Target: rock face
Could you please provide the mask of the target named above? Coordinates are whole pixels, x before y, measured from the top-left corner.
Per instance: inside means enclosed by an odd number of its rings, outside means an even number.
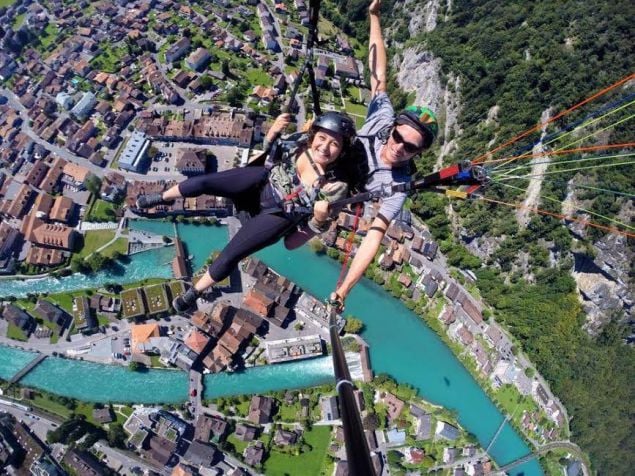
[[[609,234],[594,244],[597,253],[594,260],[585,255],[575,255],[575,268],[573,273],[587,316],[585,327],[589,333],[596,334],[600,331],[603,325],[616,315],[623,313],[625,320],[632,320],[634,316],[633,309],[633,286],[629,279],[629,268],[635,257],[635,253],[628,247],[626,237],[615,234]]]
[[[419,105],[426,105],[430,107],[435,111],[439,111],[444,95],[444,89],[441,83],[441,61],[437,58],[427,51],[421,51],[413,47],[404,49],[401,56],[401,60],[396,69],[398,71],[397,80],[402,89],[407,92],[414,91],[416,95],[415,103]]]
[[[410,35],[415,36],[422,32],[428,32],[432,31],[436,28],[439,8],[440,8],[440,0],[431,0],[427,2],[416,2],[413,0],[404,1],[403,9],[408,12],[408,17],[410,17],[410,21],[408,27]]]
[[[440,119],[444,140],[441,144],[441,149],[436,166],[441,167],[443,163],[443,158],[457,149],[457,138],[461,135],[462,131],[458,123],[458,118],[461,108],[461,79],[451,73],[446,77],[446,85],[442,86],[441,75],[441,61],[433,56],[430,52],[412,47],[406,49],[402,52],[401,59],[395,57],[395,68],[398,72],[397,79],[400,86],[404,91],[415,92],[415,104],[428,106],[436,112]]]

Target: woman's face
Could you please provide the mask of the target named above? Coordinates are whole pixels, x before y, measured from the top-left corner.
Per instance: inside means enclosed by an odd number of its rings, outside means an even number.
[[[315,134],[310,147],[312,156],[314,161],[322,166],[326,166],[335,161],[341,153],[343,148],[343,138],[339,135],[325,130],[319,129]]]

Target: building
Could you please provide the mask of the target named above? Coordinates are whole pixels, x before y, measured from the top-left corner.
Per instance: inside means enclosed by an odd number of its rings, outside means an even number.
[[[118,162],[118,167],[123,170],[140,173],[147,167],[147,153],[150,146],[150,141],[143,132],[134,131],[128,141],[124,150],[120,156]]]
[[[38,245],[49,248],[58,248],[69,251],[74,249],[77,234],[74,229],[62,224],[46,223],[37,217],[36,214],[31,214],[27,219],[23,221],[22,230],[26,240]]]
[[[98,326],[98,322],[97,320],[91,311],[88,299],[84,296],[80,297],[75,297],[73,300],[73,313],[75,328],[82,333],[94,331]]]
[[[337,57],[334,62],[335,64],[335,74],[340,77],[345,78],[357,79],[360,77],[358,68],[356,60],[352,57],[347,57],[343,58]]]
[[[327,421],[336,420],[340,418],[340,414],[338,404],[338,400],[337,396],[331,396],[329,397],[322,397],[320,400],[320,404],[322,415],[322,419]]]
[[[2,314],[3,318],[8,322],[19,328],[21,330],[28,335],[34,329],[35,325],[35,321],[32,316],[31,316],[24,311],[12,304],[9,304],[5,306]]]
[[[211,59],[211,55],[209,51],[204,48],[200,47],[189,55],[185,62],[188,67],[194,70],[199,70],[204,68]]]
[[[35,307],[34,311],[39,317],[47,321],[56,325],[61,328],[65,326],[69,317],[67,313],[61,309],[50,302],[42,299],[39,299]]]
[[[419,407],[415,405],[410,405],[410,413],[415,419],[414,425],[415,433],[415,440],[423,440],[431,438],[432,434],[432,430],[431,425],[432,422],[431,415]]]
[[[244,441],[253,441],[257,435],[258,429],[252,426],[241,423],[237,423],[235,429],[234,434],[239,440]]]
[[[71,95],[65,92],[59,92],[56,96],[56,100],[55,98],[56,103],[66,110],[70,110],[73,106],[74,105],[74,101]]]
[[[143,353],[145,350],[144,345],[148,343],[153,337],[160,337],[160,326],[156,323],[149,324],[132,325],[130,328],[131,334],[131,353]]]
[[[276,445],[281,446],[287,446],[295,444],[298,442],[299,436],[296,431],[291,431],[280,428],[275,432],[273,440]]]
[[[73,191],[77,191],[85,189],[85,185],[91,174],[89,169],[71,162],[68,162],[63,166],[62,183],[69,187]]]
[[[55,200],[49,216],[50,220],[55,221],[66,223],[70,221],[73,216],[75,204],[71,198],[64,196],[58,196]]]
[[[272,398],[258,395],[252,397],[249,410],[248,420],[256,424],[264,424],[270,422],[273,411],[273,404],[274,402]]]
[[[438,421],[436,426],[435,433],[436,436],[452,441],[457,439],[460,434],[460,430],[446,422],[442,421]]]
[[[71,110],[71,113],[80,119],[86,119],[90,114],[92,110],[97,102],[96,96],[91,92],[85,92],[81,99],[77,103]]]
[[[207,156],[205,151],[196,151],[189,149],[180,149],[180,156],[177,160],[175,167],[176,170],[185,175],[197,175],[205,173],[207,162]]]
[[[243,454],[244,459],[245,463],[251,466],[257,466],[261,464],[264,456],[265,451],[264,442],[258,441],[251,445],[250,445],[244,449]]]
[[[217,453],[217,450],[212,446],[196,440],[191,443],[183,457],[189,463],[196,467],[204,467],[208,468],[212,466]]]
[[[92,414],[95,421],[101,424],[105,424],[114,421],[112,413],[109,407],[94,409]]]
[[[165,54],[165,58],[167,62],[173,62],[179,59],[184,56],[189,49],[191,45],[189,38],[183,37],[168,49]]]

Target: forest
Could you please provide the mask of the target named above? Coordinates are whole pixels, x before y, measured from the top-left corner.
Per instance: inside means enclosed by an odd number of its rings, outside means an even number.
[[[574,263],[573,252],[593,257],[593,243],[609,232],[604,229],[587,227],[582,234],[572,232],[559,218],[533,214],[526,227],[519,227],[509,208],[486,202],[451,203],[452,211],[459,217],[458,224],[451,219],[446,198],[432,194],[421,194],[411,199],[411,210],[426,221],[452,265],[476,270],[479,288],[497,320],[505,323],[568,409],[573,440],[590,454],[593,468],[601,474],[628,474],[635,465],[635,438],[631,403],[635,395],[635,359],[633,348],[624,342],[630,332],[622,312],[616,311],[598,337],[590,337],[583,328],[585,317],[571,273]],[[415,46],[441,59],[443,77],[451,74],[461,77],[459,124],[462,130],[455,153],[445,158],[446,163],[475,158],[538,123],[547,109],[552,116],[634,72],[632,3],[622,0],[612,2],[594,1],[535,2],[482,0],[478,1],[458,0],[440,3],[436,29],[410,37],[408,26],[417,1],[404,8],[403,2],[383,1],[384,30],[395,33],[387,38],[390,56],[400,55],[404,48]],[[588,167],[572,172],[556,161],[550,165],[551,179],[542,181],[540,209],[559,214],[566,196],[574,196],[598,225],[609,226],[632,203],[635,166],[625,165],[603,168]],[[631,105],[617,112],[607,121],[597,123],[585,145],[623,144],[635,142]],[[367,1],[332,0],[337,8],[326,13],[331,21],[361,41],[367,41]],[[545,133],[556,134],[597,110],[634,92],[632,84],[625,84],[595,102],[552,123]],[[521,201],[529,181],[521,180],[496,183],[486,191],[489,196],[504,201]],[[465,238],[486,237],[499,244],[491,255],[482,260],[466,251]],[[388,85],[395,107],[404,106],[412,95],[400,90],[393,74]],[[426,174],[433,168],[439,151],[438,147],[418,160],[418,169]],[[504,152],[509,155],[526,151],[538,137],[534,133]],[[589,164],[589,154],[578,153],[567,156],[565,160]],[[519,267],[519,258],[529,256],[527,268]],[[495,106],[498,111],[493,121],[485,121]],[[627,245],[635,251],[635,240],[628,237]],[[633,152],[631,145],[618,152]],[[635,277],[632,264],[629,279]]]

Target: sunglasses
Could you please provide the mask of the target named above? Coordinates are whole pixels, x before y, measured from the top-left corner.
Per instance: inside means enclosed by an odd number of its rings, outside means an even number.
[[[405,141],[403,137],[399,132],[396,127],[394,127],[391,135],[393,140],[398,144],[403,144],[404,151],[410,154],[414,154],[421,151],[425,147]]]

